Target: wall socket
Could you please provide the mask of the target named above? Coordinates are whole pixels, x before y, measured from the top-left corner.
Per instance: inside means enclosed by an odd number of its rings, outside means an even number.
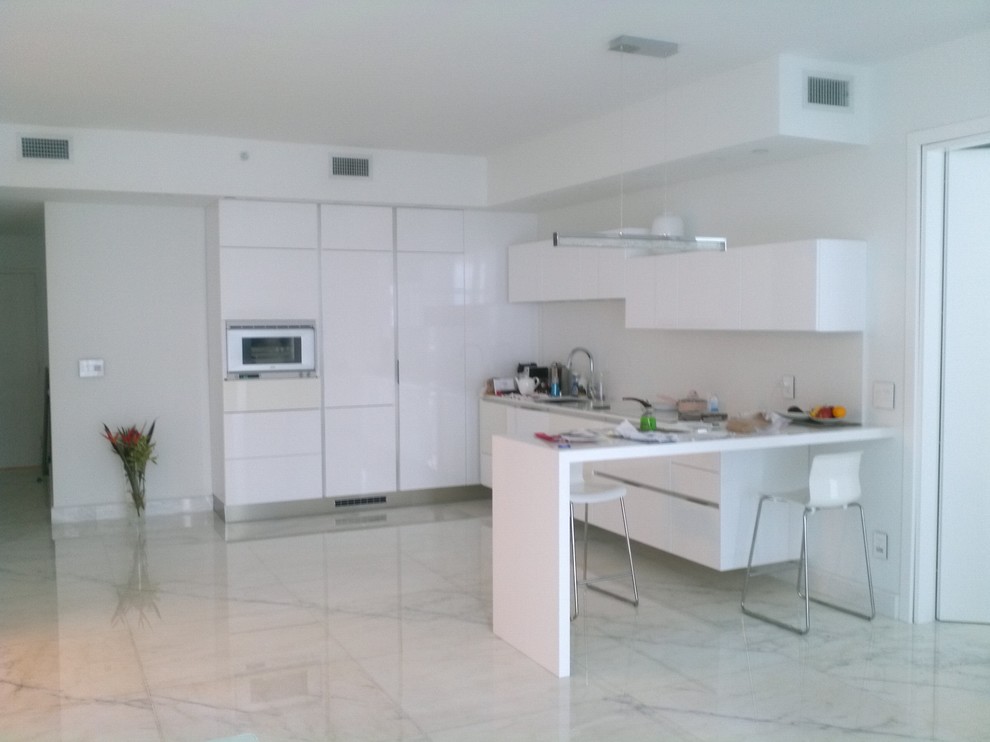
[[[888,557],[888,537],[885,532],[875,531],[873,533],[873,547],[874,557],[881,560],[886,560]]]
[[[780,380],[780,386],[783,398],[786,399],[791,400],[795,399],[795,375],[783,375]]]

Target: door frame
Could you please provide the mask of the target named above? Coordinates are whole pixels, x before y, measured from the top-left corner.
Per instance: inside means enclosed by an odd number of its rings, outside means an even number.
[[[939,448],[941,408],[942,266],[944,247],[944,166],[946,152],[990,143],[990,117],[910,134],[908,138],[908,196],[906,244],[910,252],[906,268],[906,293],[908,318],[905,348],[905,434],[904,481],[909,482],[910,507],[905,509],[902,536],[911,556],[902,562],[901,594],[907,596],[910,613],[905,619],[918,623],[935,621],[936,608],[939,489]]]

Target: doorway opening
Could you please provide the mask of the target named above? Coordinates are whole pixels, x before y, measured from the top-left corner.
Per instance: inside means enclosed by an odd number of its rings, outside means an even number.
[[[973,424],[973,406],[959,401],[973,382],[982,383],[979,357],[968,338],[977,327],[984,333],[986,325],[978,319],[986,302],[975,285],[988,238],[982,237],[983,249],[974,251],[972,235],[987,209],[974,210],[968,202],[975,193],[962,177],[974,178],[972,160],[986,157],[990,163],[990,121],[984,120],[918,136],[912,143],[918,167],[918,221],[911,225],[918,235],[914,295],[917,301],[916,328],[913,340],[913,401],[909,427],[912,456],[907,457],[913,498],[911,535],[914,551],[911,569],[912,618],[916,623],[937,620],[990,621],[990,602],[980,606],[960,599],[984,573],[990,576],[990,551],[973,541],[964,524],[982,507],[971,495],[972,470],[967,470],[967,457],[980,443],[971,437],[981,426]],[[982,173],[983,187],[990,188],[990,170],[975,169]],[[976,565],[974,556],[986,562]],[[990,270],[989,259],[982,274]]]

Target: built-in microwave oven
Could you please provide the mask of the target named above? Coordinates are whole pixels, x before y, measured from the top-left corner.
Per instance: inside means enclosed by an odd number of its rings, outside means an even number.
[[[269,376],[312,376],[316,373],[315,321],[228,321],[226,325],[227,379],[250,378]]]

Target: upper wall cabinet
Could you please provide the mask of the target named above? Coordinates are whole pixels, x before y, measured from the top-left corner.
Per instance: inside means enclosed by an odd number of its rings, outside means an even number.
[[[624,294],[624,253],[620,250],[589,248],[554,248],[548,240],[510,246],[508,256],[509,302],[555,301],[622,298]]]
[[[431,252],[464,253],[464,215],[462,211],[435,209],[397,208],[396,213],[396,229],[397,249],[401,252]]]
[[[658,257],[626,260],[626,326],[632,328],[835,332],[863,330],[865,326],[866,244],[856,241],[819,239],[730,249],[723,253],[687,253]]]
[[[289,248],[303,248],[316,249],[318,242],[318,220],[316,204],[228,200],[219,202],[219,242],[221,246],[232,247]]]
[[[867,275],[866,244],[860,241],[819,239],[806,241],[782,243],[741,249],[741,329],[806,330],[825,332],[862,331],[865,327],[865,306]]]

